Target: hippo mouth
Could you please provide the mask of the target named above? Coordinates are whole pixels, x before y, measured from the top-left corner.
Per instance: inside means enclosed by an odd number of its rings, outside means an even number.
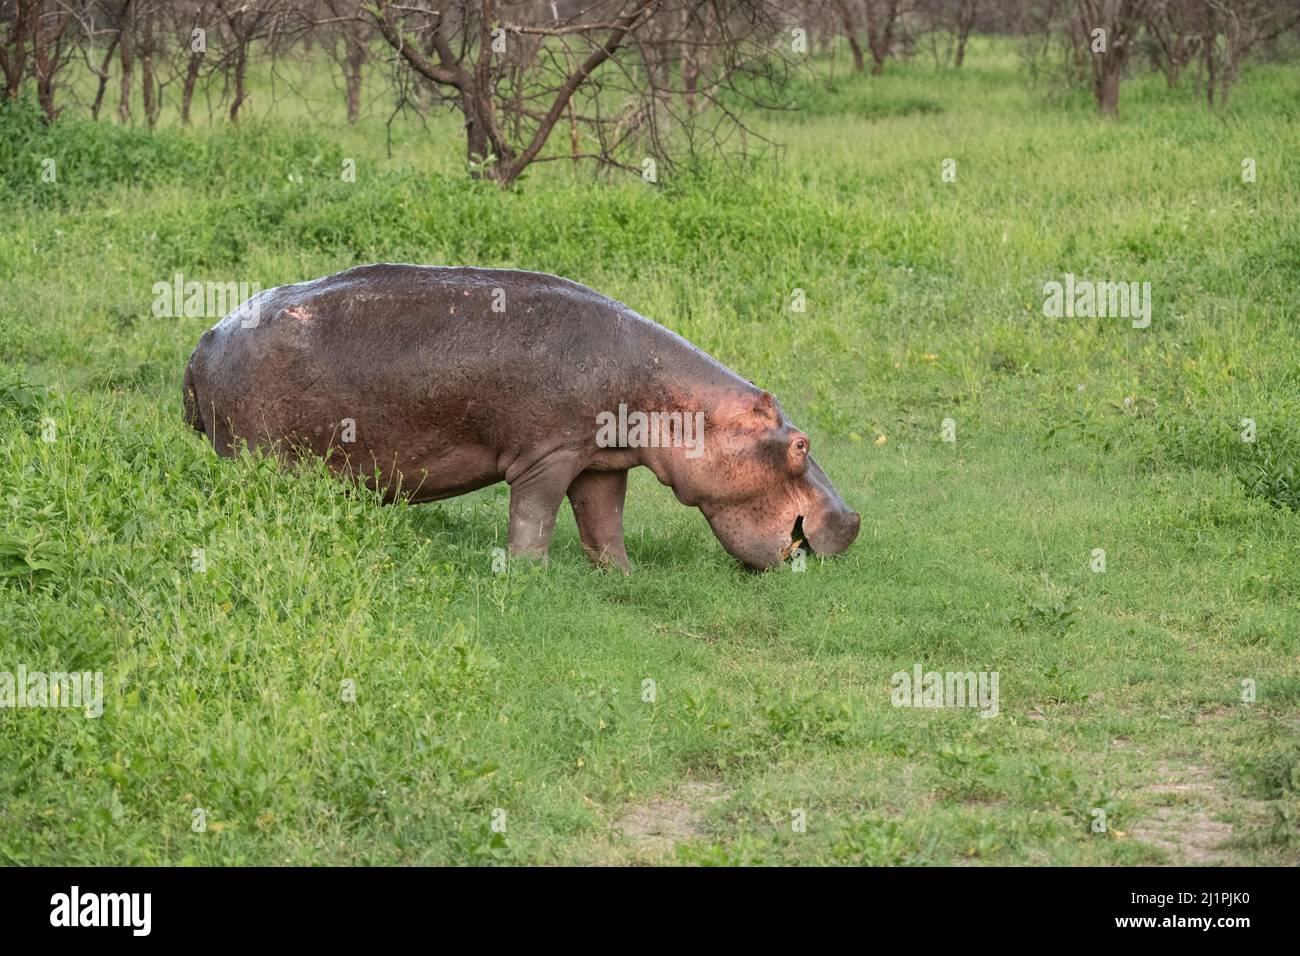
[[[803,529],[803,515],[798,515],[791,530],[791,541],[781,552],[782,561],[790,559],[796,549],[802,548],[807,556],[812,554],[812,548]]]

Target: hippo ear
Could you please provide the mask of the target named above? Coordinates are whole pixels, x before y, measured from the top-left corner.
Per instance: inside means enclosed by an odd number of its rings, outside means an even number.
[[[774,397],[769,391],[763,390],[755,400],[752,410],[752,414],[757,424],[766,428],[778,428],[781,423],[781,413]]]

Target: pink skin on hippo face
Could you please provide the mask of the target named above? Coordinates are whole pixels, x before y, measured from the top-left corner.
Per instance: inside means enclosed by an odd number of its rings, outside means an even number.
[[[693,467],[681,466],[673,474],[678,500],[699,507],[726,551],[751,568],[764,569],[779,565],[794,542],[820,556],[839,555],[854,542],[860,527],[860,516],[846,505],[811,455],[811,439],[791,423],[770,393],[762,392],[756,398],[747,395],[720,403],[728,414],[710,431],[706,425],[704,454]]]
[[[685,503],[700,509],[727,551],[753,569],[776,567],[796,536],[817,555],[837,555],[854,541],[861,523],[811,457],[809,437],[794,427],[773,397],[672,332],[582,285],[550,275],[506,270],[379,264],[261,292],[251,305],[260,321],[249,325],[236,310],[202,336],[184,373],[185,419],[223,455],[232,456],[244,445],[271,450],[285,460],[318,455],[340,476],[416,503],[455,496],[503,481],[510,485],[508,544],[511,553],[545,560],[561,503],[569,497],[584,551],[593,563],[629,570],[622,523],[628,469],[645,465]],[[605,447],[591,424],[621,406],[667,416],[703,416],[703,447]]]

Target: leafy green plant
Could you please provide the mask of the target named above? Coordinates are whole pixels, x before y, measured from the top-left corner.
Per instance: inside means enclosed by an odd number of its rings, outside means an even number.
[[[1069,589],[1062,594],[1049,594],[1044,598],[1024,597],[1026,606],[1023,612],[1014,615],[1009,619],[1013,625],[1022,630],[1040,628],[1058,632],[1068,631],[1076,623],[1080,610],[1073,591]]]
[[[1249,466],[1249,470],[1239,478],[1247,494],[1264,500],[1274,507],[1285,508],[1295,511],[1300,510],[1300,479],[1297,475],[1296,460],[1279,453],[1266,452],[1255,462]]]
[[[20,534],[16,532],[0,533],[0,580],[9,580],[35,586],[45,584],[66,574],[67,568],[63,546],[59,542],[49,539],[40,531],[30,530]]]
[[[792,689],[766,696],[761,707],[768,734],[780,741],[789,742],[843,744],[848,737],[852,726],[852,710],[847,702],[824,694],[802,694]]]
[[[895,866],[908,862],[911,848],[899,824],[895,821],[867,818],[851,822],[840,829],[831,848],[831,854],[836,862],[861,866]]]
[[[992,780],[997,771],[998,763],[993,753],[985,749],[957,743],[949,743],[942,746],[935,754],[935,767],[941,781],[940,789],[954,796],[964,798],[976,798],[987,794]]]

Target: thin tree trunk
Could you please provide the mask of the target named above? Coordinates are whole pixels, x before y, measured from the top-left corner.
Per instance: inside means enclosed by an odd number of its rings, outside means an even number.
[[[10,101],[18,101],[28,58],[27,42],[32,39],[37,27],[36,17],[39,4],[38,0],[17,0],[12,37],[12,51],[0,49],[0,63],[3,67],[5,78],[5,94]]]
[[[116,34],[109,45],[98,72],[98,83],[96,95],[92,108],[92,119],[98,120],[99,115],[105,95],[107,86],[110,78],[109,67],[118,46],[119,38]]]
[[[125,21],[119,35],[119,49],[121,65],[121,74],[119,82],[119,89],[120,99],[118,109],[119,121],[124,125],[131,122],[131,105],[134,59],[131,40]]]
[[[238,45],[234,70],[235,88],[235,94],[231,104],[229,115],[231,121],[237,124],[239,111],[246,97],[247,44],[242,38],[236,37]]]
[[[840,17],[841,22],[852,52],[855,72],[861,73],[865,71],[865,60],[863,52],[856,35],[856,27],[847,0],[836,0],[835,7]]]
[[[1097,87],[1096,96],[1101,112],[1105,115],[1111,117],[1117,116],[1118,112],[1121,71],[1116,69],[1103,67]]]
[[[486,160],[494,155],[488,131],[488,122],[485,113],[491,107],[482,103],[472,83],[461,95],[467,138],[467,158],[470,164],[472,178],[497,180],[499,172],[505,165],[505,157],[495,156],[495,163],[490,166],[485,165]]]
[[[346,78],[347,120],[349,124],[356,124],[360,111],[365,47],[348,35],[345,39],[346,53],[345,62]]]
[[[955,67],[960,68],[963,64],[969,37],[973,29],[977,15],[977,0],[964,0],[958,14],[958,37],[955,55]]]
[[[60,66],[60,57],[63,37],[72,17],[72,13],[69,9],[57,24],[47,31],[39,30],[39,20],[35,22],[33,34],[33,61],[36,75],[38,101],[45,115],[46,123],[53,123],[61,112],[54,103],[55,76]]]
[[[190,125],[192,101],[196,84],[201,67],[203,54],[194,52],[190,56],[182,88],[181,111],[181,120],[184,125]]]
[[[868,0],[866,7],[867,13],[867,22],[868,44],[873,60],[872,75],[881,75],[892,45],[893,33],[897,16],[898,0],[884,0],[884,22],[881,22],[880,13],[875,6],[876,0]]]
[[[143,107],[147,124],[151,128],[155,128],[159,115],[161,106],[155,85],[151,53],[141,54],[141,82],[143,97]]]

